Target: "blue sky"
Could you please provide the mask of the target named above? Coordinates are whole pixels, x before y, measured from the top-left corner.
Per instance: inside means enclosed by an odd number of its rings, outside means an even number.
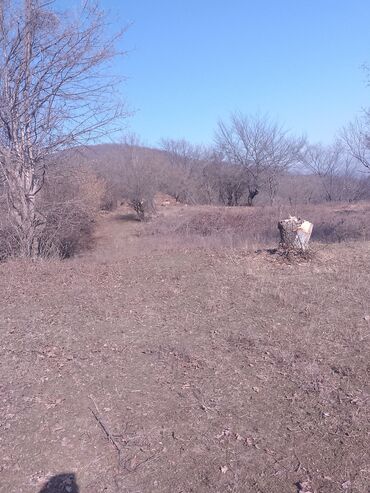
[[[114,67],[128,78],[123,88],[123,94],[131,108],[137,111],[129,122],[131,130],[139,134],[148,145],[155,145],[161,137],[185,138],[195,143],[211,143],[218,119],[225,119],[233,111],[238,110],[244,113],[267,113],[297,134],[305,133],[311,141],[329,143],[339,128],[370,104],[370,89],[366,84],[366,75],[360,65],[370,61],[370,0],[215,0],[101,0],[100,4],[113,20],[114,25],[132,23],[122,45],[130,53]],[[66,5],[72,0],[64,0]]]

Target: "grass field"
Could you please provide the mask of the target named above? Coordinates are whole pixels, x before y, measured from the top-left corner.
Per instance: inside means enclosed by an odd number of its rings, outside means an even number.
[[[229,211],[218,209],[169,206],[151,223],[138,223],[124,210],[101,216],[92,250],[72,260],[29,263],[10,261],[0,265],[1,328],[0,433],[0,493],[38,493],[49,476],[75,472],[80,493],[212,493],[236,492],[285,493],[301,491],[366,493],[370,491],[369,430],[370,244],[366,222],[370,222],[368,204],[357,207],[304,212],[323,228],[331,224],[332,237],[328,244],[314,241],[312,259],[290,263],[264,249],[276,247],[275,216],[259,208]],[[348,232],[352,224],[365,224],[355,242]],[[231,230],[224,217],[230,213],[237,217]],[[247,235],[240,226],[250,216]],[[69,484],[52,493],[71,492]]]

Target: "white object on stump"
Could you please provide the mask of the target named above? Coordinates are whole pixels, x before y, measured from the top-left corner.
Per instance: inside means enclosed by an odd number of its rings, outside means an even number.
[[[291,215],[289,219],[283,220],[278,223],[278,227],[280,234],[280,244],[284,249],[289,250],[299,250],[303,251],[307,249],[309,243],[313,228],[313,224],[308,221],[292,216]]]

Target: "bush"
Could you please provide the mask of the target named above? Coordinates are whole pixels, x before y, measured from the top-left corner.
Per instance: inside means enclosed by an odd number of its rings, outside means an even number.
[[[176,215],[160,217],[142,232],[156,238],[166,237],[166,244],[207,246],[211,248],[216,247],[277,247],[279,242],[278,221],[287,218],[291,215],[299,216],[313,223],[313,229],[312,240],[322,243],[336,243],[345,241],[370,240],[370,209],[367,203],[346,206],[340,204],[300,206],[296,208],[288,207],[275,208],[270,206],[266,207],[245,208],[239,207],[203,207],[184,209]]]
[[[19,251],[19,244],[17,240],[17,236],[13,226],[8,222],[5,215],[3,215],[3,219],[0,223],[0,262],[5,260],[11,256],[17,255]]]
[[[48,212],[45,225],[39,237],[38,250],[39,255],[45,258],[52,257],[69,258],[87,248],[91,247],[94,228],[94,220],[92,216],[84,210],[80,209],[73,204],[63,204],[62,206],[56,207]]]
[[[68,258],[90,246],[93,238],[94,224],[96,215],[101,208],[106,196],[106,186],[104,180],[96,175],[91,169],[81,166],[74,168],[67,165],[51,173],[40,196],[38,206],[40,215],[44,218],[44,223],[41,229],[38,244],[38,251],[40,256],[45,257],[57,256],[61,258]]]
[[[113,207],[114,200],[109,197],[104,179],[100,178],[90,169],[85,166],[74,167],[69,163],[61,163],[50,171],[43,188],[37,197],[37,208],[40,224],[37,240],[37,250],[39,256],[48,258],[53,257],[68,258],[92,245],[95,218],[99,210],[111,200],[110,207]],[[17,239],[17,231],[8,219],[6,201],[2,200],[0,204],[2,215],[2,221],[0,225],[0,260],[4,260],[9,257],[19,255],[19,243]]]

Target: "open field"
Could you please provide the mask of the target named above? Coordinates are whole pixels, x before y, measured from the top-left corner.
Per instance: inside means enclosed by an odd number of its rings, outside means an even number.
[[[124,210],[101,216],[92,250],[70,261],[8,262],[0,265],[1,374],[0,387],[0,493],[38,493],[47,477],[62,473],[75,473],[80,493],[213,493],[236,492],[285,493],[301,491],[366,493],[370,491],[369,421],[370,321],[370,270],[369,205],[362,204],[329,210],[307,210],[307,218],[324,228],[332,223],[330,244],[315,243],[313,260],[289,263],[263,249],[276,246],[276,218],[266,209],[243,209],[188,208],[181,206],[166,207],[152,223],[138,223]],[[364,224],[357,241],[352,241],[349,226]],[[233,228],[224,228],[224,215],[235,215]],[[249,213],[248,235],[239,228]],[[58,493],[72,491],[68,485]]]

